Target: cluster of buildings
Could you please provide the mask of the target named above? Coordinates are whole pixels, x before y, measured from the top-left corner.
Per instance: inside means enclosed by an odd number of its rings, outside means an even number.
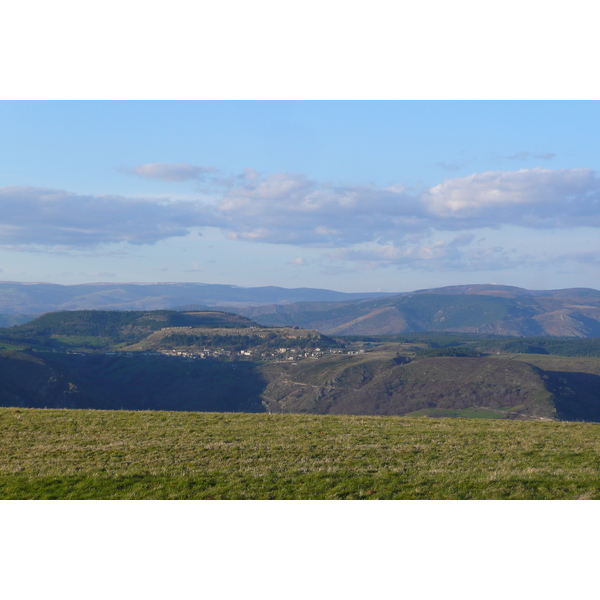
[[[312,349],[296,348],[286,348],[282,347],[270,352],[262,352],[258,350],[241,350],[237,352],[219,348],[215,349],[189,350],[168,349],[139,351],[131,352],[110,351],[103,353],[107,356],[132,357],[176,357],[195,360],[200,359],[226,359],[235,356],[239,358],[253,358],[259,360],[263,360],[279,362],[295,361],[304,358],[319,358],[327,354],[357,354],[365,351],[361,349],[357,351],[338,349],[326,349],[316,348]],[[76,352],[69,352],[69,354],[84,354]]]
[[[227,358],[234,354],[230,351],[219,349],[214,350],[204,349],[200,351],[180,350],[163,350],[152,354],[157,355],[175,356],[179,357],[196,359],[217,358]]]

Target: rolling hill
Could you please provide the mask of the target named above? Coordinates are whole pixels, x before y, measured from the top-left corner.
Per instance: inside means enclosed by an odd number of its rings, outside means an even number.
[[[140,351],[174,349],[184,350],[218,348],[234,352],[251,350],[255,353],[273,351],[281,348],[308,349],[339,347],[338,343],[334,340],[315,331],[289,327],[283,328],[265,327],[261,326],[240,328],[229,328],[188,326],[183,329],[175,327],[162,329],[149,335],[142,340],[129,346],[122,348],[123,351]]]
[[[533,291],[508,286],[474,285],[442,288],[380,298],[330,302],[305,302],[281,305],[239,308],[235,311],[264,325],[275,326],[293,325],[314,329],[328,335],[386,335],[413,332],[435,331],[481,333],[508,336],[537,336],[600,337],[600,292],[592,289],[581,289],[546,291]]]
[[[240,329],[259,326],[248,318],[236,314],[214,311],[199,311],[186,313],[175,311],[110,311],[90,310],[88,311],[68,311],[48,313],[24,324],[0,330],[0,343],[13,343],[62,349],[75,346],[98,350],[112,348],[117,345],[129,345],[140,341],[152,333],[166,328],[197,327],[229,329]]]
[[[544,372],[539,368],[520,362],[490,358],[463,358],[441,357],[419,360],[399,365],[383,353],[372,353],[360,358],[349,357],[322,359],[318,368],[306,361],[297,365],[270,365],[263,368],[269,382],[263,394],[267,408],[272,412],[288,412],[332,414],[410,415],[419,411],[454,412],[457,417],[464,409],[483,411],[480,416],[502,418],[530,418],[553,419],[557,418],[554,394]]]

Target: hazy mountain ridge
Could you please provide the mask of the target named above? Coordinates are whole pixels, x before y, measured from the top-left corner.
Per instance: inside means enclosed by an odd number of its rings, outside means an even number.
[[[307,288],[289,289],[270,286],[255,288],[194,283],[138,284],[91,284],[68,286],[37,283],[26,284],[0,282],[0,313],[4,312],[4,322],[8,324],[26,321],[31,314],[53,311],[90,309],[99,310],[221,310],[245,316],[267,326],[295,326],[316,330],[325,335],[385,335],[412,332],[436,331],[478,333],[514,336],[541,336],[600,337],[600,291],[589,288],[575,288],[559,290],[528,290],[520,287],[488,284],[461,285],[418,290],[399,294],[350,294],[328,290]]]
[[[28,283],[0,282],[0,313],[13,314],[37,314],[53,311],[94,309],[113,310],[156,310],[188,305],[202,305],[206,307],[222,306],[223,307],[290,303],[294,302],[323,300],[330,301],[383,296],[383,293],[346,293],[322,289],[304,288],[290,289],[272,286],[244,288],[233,285],[193,283],[133,283],[113,284],[103,283],[72,285],[63,285],[43,283]]]
[[[541,291],[505,286],[475,285],[471,286],[455,286],[372,299],[353,300],[342,302],[299,303],[295,304],[240,308],[234,310],[264,325],[296,325],[317,330],[328,335],[386,335],[412,332],[435,331],[479,333],[512,336],[600,337],[600,291],[589,289],[576,289]]]
[[[15,325],[19,325],[25,323],[34,319],[37,315],[11,314],[4,314],[0,313],[0,328],[10,327]]]

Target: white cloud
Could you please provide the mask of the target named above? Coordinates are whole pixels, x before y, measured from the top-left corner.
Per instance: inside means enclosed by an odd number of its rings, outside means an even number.
[[[425,217],[417,199],[406,194],[404,188],[398,186],[381,189],[370,186],[334,186],[311,181],[301,174],[281,173],[258,179],[245,185],[228,190],[219,206],[220,213],[227,220],[230,238],[277,243],[320,246],[346,245],[373,240],[380,236],[395,237],[399,233],[423,226],[418,223],[419,216]]]
[[[281,173],[253,180],[227,190],[217,209],[226,221],[230,239],[325,247],[346,247],[375,240],[382,244],[401,241],[408,235],[418,232],[462,230],[509,225],[538,228],[576,227],[581,226],[600,227],[600,181],[592,169],[568,169],[554,170],[538,168],[505,172],[497,171],[450,179],[419,194],[410,195],[402,186],[379,188],[372,186],[335,186],[312,181],[300,174]]]
[[[514,268],[532,260],[532,256],[515,255],[503,247],[483,247],[471,246],[476,236],[469,234],[463,234],[451,240],[428,240],[416,243],[390,244],[366,247],[358,249],[348,248],[336,249],[327,253],[326,258],[335,263],[349,262],[355,264],[358,270],[393,267],[404,268],[409,267],[414,269],[436,271],[442,270],[475,271],[501,270]]]
[[[447,180],[441,184],[431,188],[422,195],[422,200],[432,218],[437,218],[437,222],[432,222],[432,226],[442,229],[446,228],[465,229],[477,227],[513,224],[534,227],[556,227],[590,225],[589,217],[596,226],[600,226],[600,208],[599,199],[600,181],[591,169],[571,169],[551,170],[538,167],[510,172],[487,172],[466,177]]]
[[[449,179],[420,193],[411,193],[401,185],[379,188],[372,185],[335,185],[314,181],[301,174],[285,173],[263,176],[250,169],[231,179],[231,185],[220,192],[220,200],[207,205],[196,199],[171,201],[167,198],[126,198],[118,196],[85,196],[59,190],[25,187],[0,188],[0,245],[17,248],[40,247],[67,252],[74,248],[87,248],[110,243],[151,244],[167,238],[187,235],[193,228],[208,227],[220,228],[230,240],[327,248],[332,250],[327,259],[343,263],[353,261],[364,269],[371,265],[410,265],[423,268],[497,269],[521,264],[533,258],[503,249],[503,241],[485,249],[480,239],[474,242],[474,233],[485,227],[498,231],[502,226],[539,229],[600,228],[600,180],[592,169],[546,169],[539,167],[506,172],[496,171]],[[449,241],[447,231],[464,233]],[[290,264],[303,266],[300,258]]]
[[[309,264],[303,257],[298,257],[298,258],[288,261],[288,264],[297,267],[305,266]]]
[[[259,178],[259,173],[255,170],[251,168],[245,168],[242,173],[241,178],[248,181],[253,181]]]
[[[158,179],[171,182],[181,182],[192,179],[202,179],[205,174],[216,171],[213,166],[197,166],[184,163],[149,163],[129,168],[124,167],[120,169],[125,173],[136,175],[140,177]]]
[[[109,243],[126,242],[133,244],[151,244],[166,238],[188,235],[190,228],[209,225],[215,226],[223,224],[208,208],[197,203],[186,201],[169,202],[163,199],[141,198],[134,199],[117,196],[97,196],[77,195],[61,190],[16,186],[0,188],[0,244],[47,246],[86,247]]]

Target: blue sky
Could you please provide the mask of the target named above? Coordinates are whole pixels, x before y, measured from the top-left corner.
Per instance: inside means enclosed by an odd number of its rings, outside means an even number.
[[[600,167],[600,104],[596,101],[0,101],[0,279],[7,281],[46,281],[62,283],[145,281],[193,281],[251,286],[322,287],[344,291],[399,291],[466,283],[498,283],[534,288],[599,287]]]

